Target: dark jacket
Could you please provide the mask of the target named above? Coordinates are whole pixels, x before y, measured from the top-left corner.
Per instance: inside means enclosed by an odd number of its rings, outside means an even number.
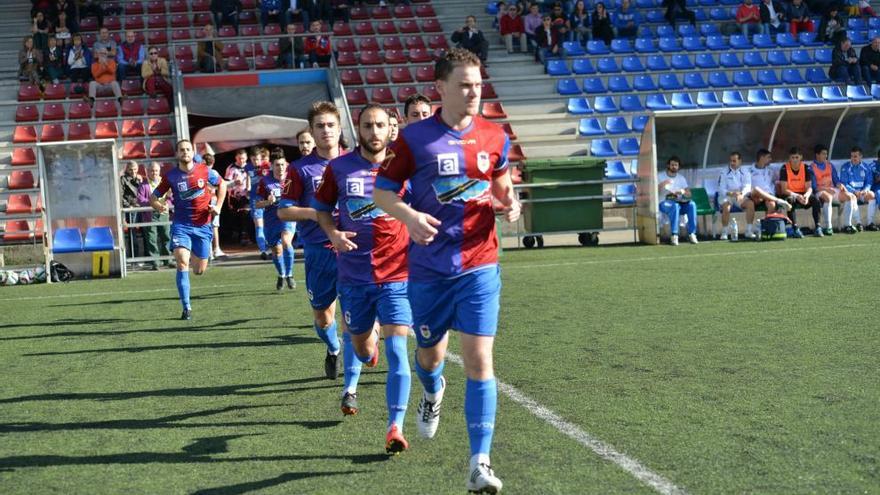
[[[226,15],[235,12],[241,12],[242,8],[241,2],[238,0],[211,0],[210,9],[213,13],[214,12]]]
[[[772,20],[770,17],[770,11],[762,0],[759,4],[760,16],[760,20],[762,24],[771,24]],[[785,13],[782,6],[777,2],[773,1],[772,3],[774,10],[777,14],[783,14],[783,20],[779,20],[784,23]]]
[[[551,27],[550,30],[550,39],[549,44],[546,31],[543,25],[542,25],[535,29],[535,41],[540,48],[545,48],[549,49],[556,45],[559,45],[560,42],[558,32],[557,30]]]
[[[487,43],[481,31],[477,30],[473,36],[469,36],[469,33],[463,30],[454,31],[451,38],[452,42],[465,49],[474,53],[481,53],[483,45]]]
[[[871,45],[865,45],[861,50],[859,56],[859,61],[860,65],[865,66],[874,65],[880,67],[880,51],[876,51],[872,49]]]
[[[841,66],[845,66],[849,65],[848,58],[852,58],[856,57],[855,50],[851,47],[845,53],[838,44],[832,51],[832,58],[830,70],[833,74],[837,67]]]

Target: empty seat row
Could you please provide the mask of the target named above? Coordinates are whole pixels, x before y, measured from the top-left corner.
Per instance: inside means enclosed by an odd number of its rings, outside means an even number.
[[[399,36],[390,36],[379,38],[375,37],[347,38],[342,38],[334,39],[334,46],[337,51],[342,52],[355,52],[360,50],[367,51],[394,50],[415,49],[448,49],[449,45],[444,35],[410,35],[402,38]]]
[[[603,138],[597,139],[593,139],[590,144],[590,154],[597,157],[636,156],[639,154],[639,139],[631,137],[617,139],[616,149],[612,140]]]
[[[143,119],[123,119],[121,125],[121,135],[116,120],[106,120],[94,122],[94,133],[89,122],[75,122],[68,124],[67,140],[89,139],[93,137],[99,139],[124,137],[125,138],[134,138],[148,136],[167,136],[173,134],[170,119],[164,118],[148,118],[146,126]],[[45,124],[41,130],[40,141],[64,141],[63,125],[59,124]],[[15,144],[35,142],[36,130],[33,126],[17,126],[14,135]],[[13,165],[28,165],[33,164],[33,151],[27,152],[19,152],[21,156],[15,155],[18,149],[13,152]]]
[[[378,19],[391,19],[392,17],[402,19],[417,17],[421,18],[428,17],[435,17],[436,13],[431,5],[417,5],[414,10],[410,5],[397,5],[392,8],[383,5],[371,8],[367,7],[353,7],[350,12],[350,19],[355,20]]]
[[[21,104],[16,108],[15,122],[22,122],[75,120],[97,118],[108,118],[121,116],[140,116],[145,114],[144,103],[142,99],[133,99],[127,98],[122,101],[121,109],[116,100],[96,100],[93,108],[88,102],[79,101],[71,102],[66,106],[62,103],[51,103],[39,104],[29,103]],[[162,115],[169,114],[171,110],[167,100],[163,98],[155,98],[147,100],[146,109],[146,115]]]
[[[114,241],[111,228],[107,226],[99,226],[97,227],[89,227],[84,238],[79,228],[62,228],[58,229],[54,232],[52,249],[54,253],[66,253],[100,251],[114,250]]]
[[[340,70],[340,80],[345,86],[368,84],[387,84],[389,81],[393,83],[410,83],[414,81],[423,82],[435,82],[433,65],[416,66],[414,71],[409,67],[404,66],[390,68],[390,77],[384,68],[367,68],[366,70],[350,69],[344,69]]]
[[[381,65],[385,64],[394,65],[413,63],[426,63],[433,62],[439,55],[439,51],[436,52],[424,49],[412,49],[407,51],[401,50],[387,50],[383,52],[375,51],[361,51],[360,53],[350,52],[338,52],[337,65],[342,66],[371,65]]]
[[[42,92],[40,90],[38,86],[28,83],[22,83],[19,88],[17,97],[18,101],[23,102],[46,100],[63,100],[69,98],[81,99],[83,94],[87,94],[87,85],[83,83],[71,83],[69,86],[63,83],[53,84],[47,84]],[[143,94],[141,79],[124,79],[121,84],[122,93],[126,96],[139,96]],[[97,94],[98,97],[107,96],[112,96],[113,92],[109,89],[100,89]]]
[[[741,34],[735,34],[727,38],[721,35],[710,35],[703,38],[697,35],[680,38],[674,37],[662,37],[658,39],[642,37],[632,41],[628,39],[613,39],[610,47],[600,40],[589,41],[585,49],[577,42],[564,42],[563,47],[564,56],[573,57],[588,55],[597,55],[639,53],[652,53],[663,52],[670,53],[686,51],[701,51],[710,50],[715,51],[732,50],[787,48],[812,47],[824,45],[816,40],[816,33],[799,33],[797,39],[790,33],[784,33],[774,36],[756,34],[750,38]],[[864,39],[867,43],[867,35],[862,35]]]
[[[604,124],[596,117],[581,118],[578,125],[578,135],[588,137],[602,136],[608,134],[627,134],[635,132],[640,133],[643,131],[648,119],[648,115],[633,116],[630,123],[626,117],[620,116],[610,116],[606,118]]]
[[[370,91],[369,98],[365,89],[359,88],[352,88],[346,89],[346,99],[349,105],[364,105],[369,102],[383,104],[403,103],[409,96],[418,92],[426,96],[432,101],[440,101],[440,95],[436,88],[432,83],[418,88],[414,86],[402,86],[397,89],[395,99],[395,94],[390,87],[380,87],[374,88]]]
[[[43,222],[41,218],[33,222],[26,220],[11,220],[6,222],[4,226],[4,230],[2,238],[4,243],[27,241],[37,241],[42,239],[43,233]]]
[[[12,215],[28,215],[42,212],[42,203],[38,194],[35,201],[32,201],[29,194],[10,194],[7,198],[5,213],[7,216]]]
[[[384,20],[375,22],[367,21],[357,21],[350,24],[338,23],[334,25],[333,33],[337,36],[370,36],[378,34],[383,34],[387,35],[400,33],[405,34],[413,34],[422,32],[427,33],[439,33],[443,31],[442,26],[436,18],[426,18],[420,22],[413,19],[409,19],[397,21],[389,20]]]

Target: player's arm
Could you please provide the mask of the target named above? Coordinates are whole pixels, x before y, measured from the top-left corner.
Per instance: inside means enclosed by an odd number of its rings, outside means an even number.
[[[223,202],[226,200],[227,192],[227,181],[223,180],[218,173],[217,178],[217,183],[215,186],[216,191],[215,195],[216,199],[215,203],[213,207],[214,214],[219,215],[221,214]]]
[[[277,214],[280,219],[286,221],[304,221],[306,220],[317,221],[317,217],[314,208],[298,206],[303,193],[303,187],[299,173],[291,168],[289,168],[288,173],[289,180],[285,186],[282,196],[282,200],[279,204]]]
[[[413,175],[415,168],[415,160],[404,137],[399,136],[397,141],[393,144],[388,157],[377,175],[374,187],[373,200],[377,206],[391,216],[399,220],[405,224],[412,240],[417,244],[426,245],[433,241],[438,232],[437,228],[441,222],[432,216],[416,210],[404,202],[399,193],[405,181]]]
[[[341,253],[357,249],[357,244],[350,240],[356,236],[356,232],[342,231],[338,229],[332,214],[337,204],[339,196],[338,189],[332,166],[327,166],[323,174],[321,184],[316,192],[311,204],[315,211],[318,224],[326,234],[336,250]]]
[[[272,205],[276,203],[276,199],[274,195],[270,194],[268,190],[264,187],[264,183],[261,181],[257,186],[256,190],[255,199],[255,207],[260,209],[265,208]]]
[[[169,209],[165,198],[170,188],[170,184],[163,175],[161,179],[160,183],[150,196],[149,199],[150,206],[158,213],[164,213]]]
[[[509,169],[509,164],[507,160],[510,144],[509,139],[505,133],[502,150],[492,172],[491,191],[493,197],[501,206],[500,211],[504,213],[506,220],[511,223],[517,221],[520,215],[521,207],[517,194],[513,186],[512,180]]]

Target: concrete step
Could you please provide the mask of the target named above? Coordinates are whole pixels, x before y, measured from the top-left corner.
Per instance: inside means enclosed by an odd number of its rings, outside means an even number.
[[[574,156],[587,156],[589,147],[587,143],[573,139],[567,144],[561,142],[549,143],[529,143],[521,144],[525,154],[528,158],[533,159]]]
[[[561,121],[536,122],[523,121],[510,123],[517,136],[519,141],[523,141],[532,140],[540,138],[556,138],[561,140],[570,139],[576,135],[577,131],[577,121]]]
[[[503,102],[509,97],[546,98],[546,94],[553,94],[556,90],[556,86],[555,82],[548,79],[530,78],[526,78],[518,81],[508,82],[498,82],[492,81],[494,88]]]

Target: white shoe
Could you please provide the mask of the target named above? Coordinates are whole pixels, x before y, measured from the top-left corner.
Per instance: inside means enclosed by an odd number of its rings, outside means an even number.
[[[673,246],[678,246],[679,244],[679,239],[677,234],[673,234],[670,239],[670,244]]]
[[[218,258],[220,257],[224,257],[227,255],[219,248],[214,251],[213,256]]]
[[[469,493],[481,493],[496,494],[501,492],[503,486],[502,482],[494,473],[489,463],[488,456],[478,454],[471,457],[468,480],[466,484]]]
[[[723,241],[727,241],[728,239],[728,234],[724,233],[722,233],[719,238],[719,240]]]
[[[756,237],[756,235],[752,230],[748,231],[744,234],[746,238],[750,240],[754,240]]]
[[[688,237],[688,241],[692,244],[698,244],[698,240],[696,234],[689,234]]]
[[[441,377],[441,388],[438,392],[434,394],[434,401],[429,401],[427,397],[427,393],[423,393],[423,396],[417,408],[416,417],[417,425],[419,433],[422,437],[430,439],[434,437],[439,426],[440,414],[440,410],[446,385],[445,377]]]

